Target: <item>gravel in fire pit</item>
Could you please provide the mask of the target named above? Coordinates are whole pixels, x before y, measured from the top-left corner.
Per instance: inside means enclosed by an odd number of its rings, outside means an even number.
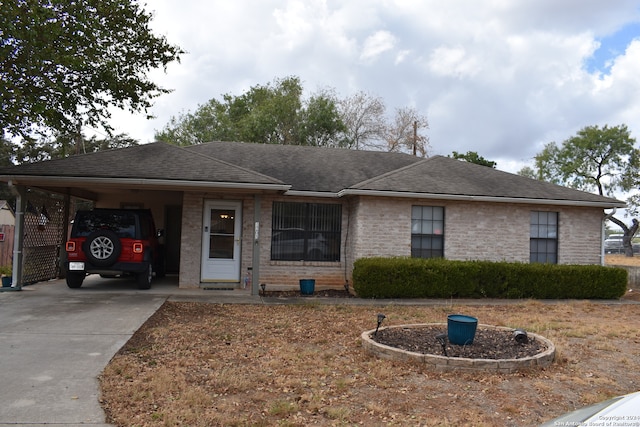
[[[528,344],[521,344],[515,341],[513,332],[508,330],[484,328],[479,326],[477,330],[472,344],[464,346],[446,343],[447,356],[477,359],[516,359],[530,357],[545,351],[547,347],[544,342],[535,339],[529,334]],[[406,328],[399,327],[389,328],[381,328],[376,335],[372,334],[370,339],[381,344],[411,352],[444,356],[442,346],[435,337],[440,334],[447,334],[447,326],[425,326]]]

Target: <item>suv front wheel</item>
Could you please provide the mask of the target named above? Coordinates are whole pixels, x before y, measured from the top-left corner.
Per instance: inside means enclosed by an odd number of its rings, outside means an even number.
[[[139,290],[140,289],[150,289],[153,276],[153,269],[151,263],[149,263],[149,264],[145,271],[137,275],[137,280]]]

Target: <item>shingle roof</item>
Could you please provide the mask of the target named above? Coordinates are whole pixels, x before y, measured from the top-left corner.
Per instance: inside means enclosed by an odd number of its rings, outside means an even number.
[[[278,179],[213,158],[172,145],[164,143],[154,143],[119,149],[78,155],[65,158],[21,165],[8,168],[1,168],[0,173],[9,175],[82,177],[101,178],[125,178],[220,182],[278,184],[282,184]]]
[[[328,148],[229,142],[213,142],[189,147],[179,147],[163,143],[153,143],[122,149],[94,153],[0,169],[0,179],[8,180],[16,177],[67,177],[112,179],[114,183],[121,179],[143,179],[153,186],[153,180],[208,183],[214,188],[221,183],[236,183],[241,186],[250,184],[275,185],[281,189],[290,186],[289,192],[325,193],[333,196],[368,193],[380,195],[397,196],[403,195],[446,196],[462,198],[511,199],[566,201],[587,205],[596,204],[608,207],[623,207],[624,203],[615,199],[575,190],[515,175],[487,167],[439,156],[423,159],[405,154]]]
[[[608,198],[505,172],[488,167],[440,156],[434,156],[405,167],[354,185],[351,189],[390,192],[425,193],[439,195],[451,195],[493,198],[574,201],[580,201],[597,203],[607,200],[613,203],[618,201],[612,198]]]
[[[351,150],[336,148],[227,142],[214,142],[184,147],[189,151],[206,155],[274,177],[292,186],[291,190],[337,193],[341,190],[373,177],[401,168],[419,161],[421,159],[406,154]]]

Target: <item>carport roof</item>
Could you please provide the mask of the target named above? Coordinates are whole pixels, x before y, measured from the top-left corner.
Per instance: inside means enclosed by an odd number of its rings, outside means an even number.
[[[283,183],[276,179],[236,165],[229,164],[221,160],[176,146],[164,143],[154,143],[119,149],[78,155],[65,158],[21,165],[12,169],[13,174],[26,175],[96,177],[166,179],[218,182],[232,182]],[[6,168],[0,171],[5,172]]]
[[[196,186],[233,186],[238,187],[271,189],[283,191],[291,187],[277,179],[252,170],[176,146],[164,143],[153,143],[120,149],[77,155],[65,158],[20,165],[7,168],[0,168],[0,178],[6,181],[12,180],[19,184],[34,185],[34,181],[38,180],[63,187],[75,181],[129,185]]]

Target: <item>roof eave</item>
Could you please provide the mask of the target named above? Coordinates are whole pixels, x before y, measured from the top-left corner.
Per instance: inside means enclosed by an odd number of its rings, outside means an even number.
[[[328,198],[336,198],[340,197],[339,193],[329,192],[312,191],[294,190],[289,190],[284,194],[287,196],[311,197]]]
[[[626,203],[621,201],[601,202],[573,200],[559,199],[541,199],[529,198],[507,197],[446,194],[422,193],[356,189],[344,189],[338,193],[338,197],[357,195],[410,198],[438,200],[473,201],[480,202],[503,203],[535,204],[540,205],[548,205],[571,206],[609,208],[621,208],[626,207]]]
[[[290,184],[230,182],[204,181],[178,180],[139,178],[107,178],[85,177],[38,176],[12,176],[4,175],[0,177],[3,180],[12,182],[14,185],[35,186],[41,186],[44,182],[48,185],[69,186],[80,184],[88,184],[106,186],[122,186],[151,188],[155,187],[180,189],[189,188],[213,188],[239,190],[265,190],[281,192],[285,192],[291,188]]]

